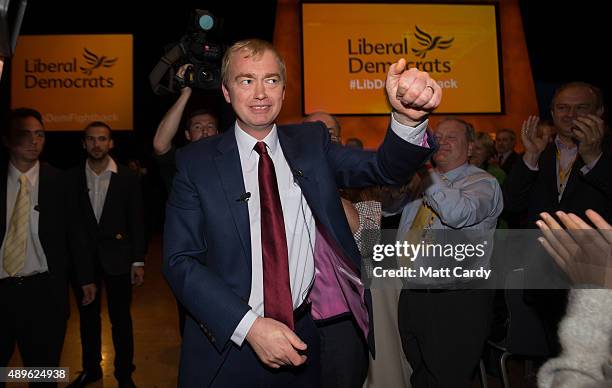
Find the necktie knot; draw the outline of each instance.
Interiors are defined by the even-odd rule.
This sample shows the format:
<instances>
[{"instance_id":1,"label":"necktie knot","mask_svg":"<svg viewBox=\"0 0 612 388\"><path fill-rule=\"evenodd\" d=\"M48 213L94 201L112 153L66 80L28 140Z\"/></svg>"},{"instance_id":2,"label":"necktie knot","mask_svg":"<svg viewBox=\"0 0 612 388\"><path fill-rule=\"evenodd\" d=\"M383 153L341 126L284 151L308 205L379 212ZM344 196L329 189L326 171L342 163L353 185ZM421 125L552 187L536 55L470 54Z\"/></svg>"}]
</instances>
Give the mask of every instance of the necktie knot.
<instances>
[{"instance_id":1,"label":"necktie knot","mask_svg":"<svg viewBox=\"0 0 612 388\"><path fill-rule=\"evenodd\" d=\"M262 141L260 141L255 144L254 149L260 156L268 153L266 145L266 143Z\"/></svg>"}]
</instances>

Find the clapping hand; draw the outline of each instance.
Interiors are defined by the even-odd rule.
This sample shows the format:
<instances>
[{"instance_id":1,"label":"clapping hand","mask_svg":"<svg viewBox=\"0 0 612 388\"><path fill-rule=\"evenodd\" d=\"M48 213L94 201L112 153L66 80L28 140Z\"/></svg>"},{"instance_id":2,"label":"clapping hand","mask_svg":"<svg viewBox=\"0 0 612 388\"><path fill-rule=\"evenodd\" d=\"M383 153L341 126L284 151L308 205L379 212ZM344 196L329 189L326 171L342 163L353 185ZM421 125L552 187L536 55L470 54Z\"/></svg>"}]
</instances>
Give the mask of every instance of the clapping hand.
<instances>
[{"instance_id":1,"label":"clapping hand","mask_svg":"<svg viewBox=\"0 0 612 388\"><path fill-rule=\"evenodd\" d=\"M541 213L542 220L535 222L542 231L545 236L538 239L545 249L553 258L560 268L564 270L575 284L588 284L612 288L612 226L608 223L598 214L591 210L587 210L586 214L589 219L598 229L594 229L579 217L573 214L569 214L559 211L555 213L567 229L563 229L552 216L547 213Z\"/></svg>"}]
</instances>

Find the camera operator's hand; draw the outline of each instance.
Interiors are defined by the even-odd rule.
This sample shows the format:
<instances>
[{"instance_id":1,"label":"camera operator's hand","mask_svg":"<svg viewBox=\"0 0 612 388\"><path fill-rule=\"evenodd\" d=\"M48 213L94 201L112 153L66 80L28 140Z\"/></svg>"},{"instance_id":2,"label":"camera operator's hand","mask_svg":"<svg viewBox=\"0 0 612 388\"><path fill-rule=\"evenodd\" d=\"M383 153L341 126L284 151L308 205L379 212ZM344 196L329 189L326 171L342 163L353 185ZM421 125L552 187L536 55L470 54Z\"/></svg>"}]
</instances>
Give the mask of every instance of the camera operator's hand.
<instances>
[{"instance_id":1,"label":"camera operator's hand","mask_svg":"<svg viewBox=\"0 0 612 388\"><path fill-rule=\"evenodd\" d=\"M176 75L176 77L184 82L186 70L194 66L191 64L185 64L178 69ZM186 93L190 94L192 91L191 87L190 87L185 84L183 85L186 85L181 88L181 94L185 94Z\"/></svg>"},{"instance_id":2,"label":"camera operator's hand","mask_svg":"<svg viewBox=\"0 0 612 388\"><path fill-rule=\"evenodd\" d=\"M153 147L156 155L165 155L172 147L172 140L178 131L183 113L192 93L192 88L185 86L180 89L180 94L178 99L163 117L158 127L153 140ZM178 69L174 77L176 82L180 85L184 85L183 79L188 68L193 65L189 64L185 64Z\"/></svg>"}]
</instances>

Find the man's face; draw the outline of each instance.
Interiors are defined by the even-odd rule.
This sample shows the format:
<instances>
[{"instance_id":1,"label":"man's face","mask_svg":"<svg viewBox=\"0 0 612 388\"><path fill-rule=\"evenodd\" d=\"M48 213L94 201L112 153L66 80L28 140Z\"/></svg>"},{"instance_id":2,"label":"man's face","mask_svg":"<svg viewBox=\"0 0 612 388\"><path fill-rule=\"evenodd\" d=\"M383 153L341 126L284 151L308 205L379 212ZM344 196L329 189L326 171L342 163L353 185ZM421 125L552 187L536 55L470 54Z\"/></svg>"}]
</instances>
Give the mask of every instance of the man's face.
<instances>
[{"instance_id":1,"label":"man's face","mask_svg":"<svg viewBox=\"0 0 612 388\"><path fill-rule=\"evenodd\" d=\"M190 122L189 128L185 133L187 139L191 142L197 141L203 138L215 135L218 133L218 128L217 121L215 117L209 114L202 114L191 117Z\"/></svg>"},{"instance_id":2,"label":"man's face","mask_svg":"<svg viewBox=\"0 0 612 388\"><path fill-rule=\"evenodd\" d=\"M496 149L499 154L504 154L508 152L513 150L515 145L515 141L512 136L512 135L507 132L499 132L496 137L495 141L495 145Z\"/></svg>"},{"instance_id":3,"label":"man's face","mask_svg":"<svg viewBox=\"0 0 612 388\"><path fill-rule=\"evenodd\" d=\"M440 123L435 130L434 133L439 143L439 150L433 155L433 159L440 171L445 172L458 167L467 162L469 154L471 151L471 144L467 142L466 135L466 130L463 124L452 120L448 120Z\"/></svg>"},{"instance_id":4,"label":"man's face","mask_svg":"<svg viewBox=\"0 0 612 388\"><path fill-rule=\"evenodd\" d=\"M553 102L551 112L554 124L560 135L568 137L573 137L572 130L574 126L572 123L577 117L592 114L601 117L603 109L597 107L597 99L594 93L588 87L580 86L574 86L566 89L559 93Z\"/></svg>"},{"instance_id":5,"label":"man's face","mask_svg":"<svg viewBox=\"0 0 612 388\"><path fill-rule=\"evenodd\" d=\"M340 129L337 124L335 120L329 114L321 113L314 113L302 121L307 122L314 122L319 121L323 123L328 130L332 142L341 143L341 138Z\"/></svg>"},{"instance_id":6,"label":"man's face","mask_svg":"<svg viewBox=\"0 0 612 388\"><path fill-rule=\"evenodd\" d=\"M86 130L84 142L84 146L89 158L96 161L103 160L114 146L113 141L110 137L110 134L107 128L103 127L91 127Z\"/></svg>"},{"instance_id":7,"label":"man's face","mask_svg":"<svg viewBox=\"0 0 612 388\"><path fill-rule=\"evenodd\" d=\"M237 116L238 124L243 130L260 139L266 136L274 123L281 109L284 96L284 82L281 78L281 69L272 51L267 50L260 55L244 58L244 51L239 51L232 54L229 68L227 85L222 86L223 93L226 101L231 104Z\"/></svg>"},{"instance_id":8,"label":"man's face","mask_svg":"<svg viewBox=\"0 0 612 388\"><path fill-rule=\"evenodd\" d=\"M6 145L12 158L21 162L32 163L37 161L43 149L45 141L45 133L42 125L35 117L28 117L19 119L12 123L8 136L5 140Z\"/></svg>"}]
</instances>

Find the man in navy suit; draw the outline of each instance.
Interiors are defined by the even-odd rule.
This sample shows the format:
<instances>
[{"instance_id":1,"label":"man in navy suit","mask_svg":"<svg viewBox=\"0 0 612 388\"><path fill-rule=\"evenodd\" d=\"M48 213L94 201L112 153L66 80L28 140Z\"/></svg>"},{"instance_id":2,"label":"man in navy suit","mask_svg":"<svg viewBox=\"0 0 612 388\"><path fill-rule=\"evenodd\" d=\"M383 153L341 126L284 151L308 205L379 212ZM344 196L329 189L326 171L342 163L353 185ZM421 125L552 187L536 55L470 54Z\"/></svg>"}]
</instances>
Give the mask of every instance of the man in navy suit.
<instances>
[{"instance_id":1,"label":"man in navy suit","mask_svg":"<svg viewBox=\"0 0 612 388\"><path fill-rule=\"evenodd\" d=\"M275 124L285 93L285 68L283 60L268 42L252 39L238 42L228 49L222 63L223 93L227 102L231 103L237 117L234 127L223 133L186 146L177 153L177 171L167 209L164 242L164 272L174 292L190 313L185 328L179 375L179 386L247 387L260 386L294 386L315 387L331 383L321 380L319 358L319 336L313 320L331 319L344 315L353 317L362 337L374 352L370 294L360 281L360 256L341 206L337 188L402 183L428 159L434 148L426 133L427 115L438 106L441 98L441 89L427 74L416 69L406 69L406 61L402 59L389 68L386 87L393 113L389 130L378 152L364 152L332 143L325 127L319 123L279 126Z\"/></svg>"}]
</instances>

